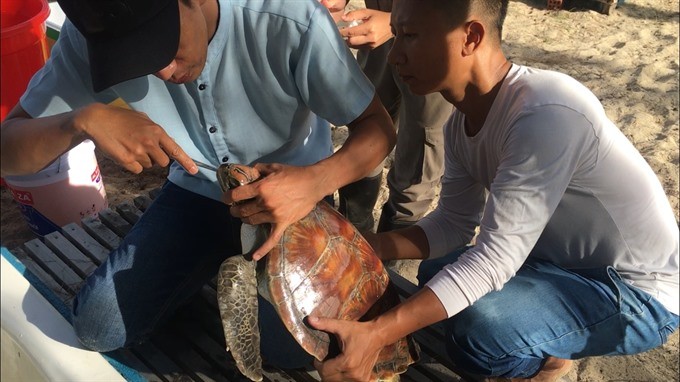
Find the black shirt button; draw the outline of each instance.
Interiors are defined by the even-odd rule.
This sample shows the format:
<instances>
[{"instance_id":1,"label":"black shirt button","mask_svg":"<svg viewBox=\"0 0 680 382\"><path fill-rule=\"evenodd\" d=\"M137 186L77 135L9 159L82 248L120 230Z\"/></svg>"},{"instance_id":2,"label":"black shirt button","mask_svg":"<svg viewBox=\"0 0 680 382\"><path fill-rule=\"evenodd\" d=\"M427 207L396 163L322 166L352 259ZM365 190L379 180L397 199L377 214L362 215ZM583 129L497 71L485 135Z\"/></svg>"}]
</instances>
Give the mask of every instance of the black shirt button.
<instances>
[{"instance_id":1,"label":"black shirt button","mask_svg":"<svg viewBox=\"0 0 680 382\"><path fill-rule=\"evenodd\" d=\"M200 90L205 90L207 87L207 85L205 84L200 84L198 88Z\"/></svg>"},{"instance_id":2,"label":"black shirt button","mask_svg":"<svg viewBox=\"0 0 680 382\"><path fill-rule=\"evenodd\" d=\"M211 133L215 133L217 130L218 129L214 126L212 126L209 128L209 132Z\"/></svg>"},{"instance_id":3,"label":"black shirt button","mask_svg":"<svg viewBox=\"0 0 680 382\"><path fill-rule=\"evenodd\" d=\"M229 158L228 156L224 156L222 159L223 164L224 163L228 162Z\"/></svg>"}]
</instances>

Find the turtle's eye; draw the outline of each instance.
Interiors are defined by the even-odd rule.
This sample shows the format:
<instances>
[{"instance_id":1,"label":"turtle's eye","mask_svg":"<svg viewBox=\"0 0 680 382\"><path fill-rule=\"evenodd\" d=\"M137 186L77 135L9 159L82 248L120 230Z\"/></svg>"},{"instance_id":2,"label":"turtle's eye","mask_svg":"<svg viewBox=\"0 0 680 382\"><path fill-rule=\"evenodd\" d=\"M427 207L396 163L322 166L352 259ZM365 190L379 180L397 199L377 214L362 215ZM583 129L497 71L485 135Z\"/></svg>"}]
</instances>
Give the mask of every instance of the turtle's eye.
<instances>
[{"instance_id":1,"label":"turtle's eye","mask_svg":"<svg viewBox=\"0 0 680 382\"><path fill-rule=\"evenodd\" d=\"M246 184L242 182L235 178L230 176L228 179L228 187L231 189L238 187L244 184Z\"/></svg>"},{"instance_id":2,"label":"turtle's eye","mask_svg":"<svg viewBox=\"0 0 680 382\"><path fill-rule=\"evenodd\" d=\"M259 175L257 171L253 168L245 166L239 165L229 165L228 170L229 187L233 188L254 182L256 181Z\"/></svg>"}]
</instances>

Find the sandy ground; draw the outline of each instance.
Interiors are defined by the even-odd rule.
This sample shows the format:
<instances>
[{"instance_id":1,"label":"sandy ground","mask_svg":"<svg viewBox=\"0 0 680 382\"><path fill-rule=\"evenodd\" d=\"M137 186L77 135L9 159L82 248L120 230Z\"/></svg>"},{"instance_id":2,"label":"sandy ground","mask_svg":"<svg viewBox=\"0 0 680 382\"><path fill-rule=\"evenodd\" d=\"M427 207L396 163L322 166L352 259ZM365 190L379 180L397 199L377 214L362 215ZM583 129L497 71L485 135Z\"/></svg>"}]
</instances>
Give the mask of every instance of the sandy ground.
<instances>
[{"instance_id":1,"label":"sandy ground","mask_svg":"<svg viewBox=\"0 0 680 382\"><path fill-rule=\"evenodd\" d=\"M610 15L603 15L593 11L544 11L543 2L528 0L511 0L504 33L506 55L515 63L562 71L583 82L599 97L610 117L643 154L659 176L677 216L679 211L678 53L679 0L627 0ZM597 357L578 361L577 365L566 378L571 381L679 381L678 333L674 333L667 344L658 349L634 356L618 357ZM120 170L115 164L98 155L110 206L157 188L163 181L166 169L154 169L138 176ZM7 189L1 189L1 228L0 237L2 245L12 249L33 238ZM416 262L408 262L400 266L400 272L412 279L415 273ZM347 134L344 127L334 128L335 144L341 144ZM362 1L352 0L349 7L362 7ZM379 201L385 201L387 188L383 187Z\"/></svg>"}]
</instances>

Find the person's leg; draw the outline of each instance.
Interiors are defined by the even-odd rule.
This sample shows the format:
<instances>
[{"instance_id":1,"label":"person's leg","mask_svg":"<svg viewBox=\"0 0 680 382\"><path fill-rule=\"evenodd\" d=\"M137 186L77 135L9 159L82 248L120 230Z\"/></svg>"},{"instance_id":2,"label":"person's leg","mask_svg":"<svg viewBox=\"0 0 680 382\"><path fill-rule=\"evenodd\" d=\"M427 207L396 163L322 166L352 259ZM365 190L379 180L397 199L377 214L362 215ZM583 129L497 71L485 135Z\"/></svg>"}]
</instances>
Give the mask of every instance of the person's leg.
<instances>
[{"instance_id":1,"label":"person's leg","mask_svg":"<svg viewBox=\"0 0 680 382\"><path fill-rule=\"evenodd\" d=\"M400 80L397 73L393 71L394 80L398 87L401 95L401 106L397 123L398 133L393 162L387 174L387 183L389 190L389 197L382 209L378 231L387 231L411 225L421 219L427 212L435 198L436 189L440 182L443 173L444 159L443 126L453 110L453 106L437 93L422 96L411 93L407 85Z\"/></svg>"},{"instance_id":2,"label":"person's leg","mask_svg":"<svg viewBox=\"0 0 680 382\"><path fill-rule=\"evenodd\" d=\"M227 205L182 189L168 182L159 195L121 243L109 256L107 260L88 278L76 297L73 306L73 323L75 331L83 345L93 350L104 352L137 344L147 339L154 330L167 320L172 313L215 275L220 264L225 258L240 252L239 221L231 217Z\"/></svg>"},{"instance_id":3,"label":"person's leg","mask_svg":"<svg viewBox=\"0 0 680 382\"><path fill-rule=\"evenodd\" d=\"M366 177L339 189L339 211L356 227L361 231L373 231L375 223L373 215L373 210L377 201L382 181L382 171L384 166L382 163ZM359 50L357 59L367 77L371 80L381 101L391 116L393 120L397 117L401 98L400 90L393 81L391 70L385 58L391 47L391 41L389 41L373 50Z\"/></svg>"},{"instance_id":4,"label":"person's leg","mask_svg":"<svg viewBox=\"0 0 680 382\"><path fill-rule=\"evenodd\" d=\"M339 191L339 202L338 211L344 216L361 232L374 231L375 221L373 214L373 210L377 201L382 181L382 164L369 175L359 180L342 187Z\"/></svg>"},{"instance_id":5,"label":"person's leg","mask_svg":"<svg viewBox=\"0 0 680 382\"><path fill-rule=\"evenodd\" d=\"M546 261L528 259L513 278L507 282L501 290L491 292L458 314L444 322L449 340L446 345L449 355L456 365L468 372L481 375L525 378L537 374L547 358L576 359L591 356L639 353L660 346L678 326L678 316L669 312L657 301L647 294L625 283L613 268L572 271L566 270ZM423 262L421 285L435 273L438 264ZM454 259L461 253L457 253L448 260Z\"/></svg>"},{"instance_id":6,"label":"person's leg","mask_svg":"<svg viewBox=\"0 0 680 382\"><path fill-rule=\"evenodd\" d=\"M273 366L284 369L313 368L313 363L314 357L305 351L298 343L282 322L275 310L274 306L262 297L258 297L259 323L261 338L261 354L264 365Z\"/></svg>"}]
</instances>

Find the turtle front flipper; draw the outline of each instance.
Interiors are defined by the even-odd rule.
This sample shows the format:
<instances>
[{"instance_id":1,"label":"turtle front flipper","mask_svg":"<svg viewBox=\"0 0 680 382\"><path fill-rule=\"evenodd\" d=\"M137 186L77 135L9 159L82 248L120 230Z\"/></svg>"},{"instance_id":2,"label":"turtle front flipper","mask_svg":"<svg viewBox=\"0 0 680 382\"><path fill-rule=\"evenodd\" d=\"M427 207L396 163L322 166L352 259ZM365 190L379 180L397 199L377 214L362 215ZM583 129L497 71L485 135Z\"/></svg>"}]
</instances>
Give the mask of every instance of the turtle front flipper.
<instances>
[{"instance_id":1,"label":"turtle front flipper","mask_svg":"<svg viewBox=\"0 0 680 382\"><path fill-rule=\"evenodd\" d=\"M243 255L229 257L221 265L218 274L217 287L218 305L221 317L227 348L231 353L240 372L248 378L254 381L262 381L262 360L260 354L260 336L258 322L257 284L256 271L256 262L246 260Z\"/></svg>"}]
</instances>

